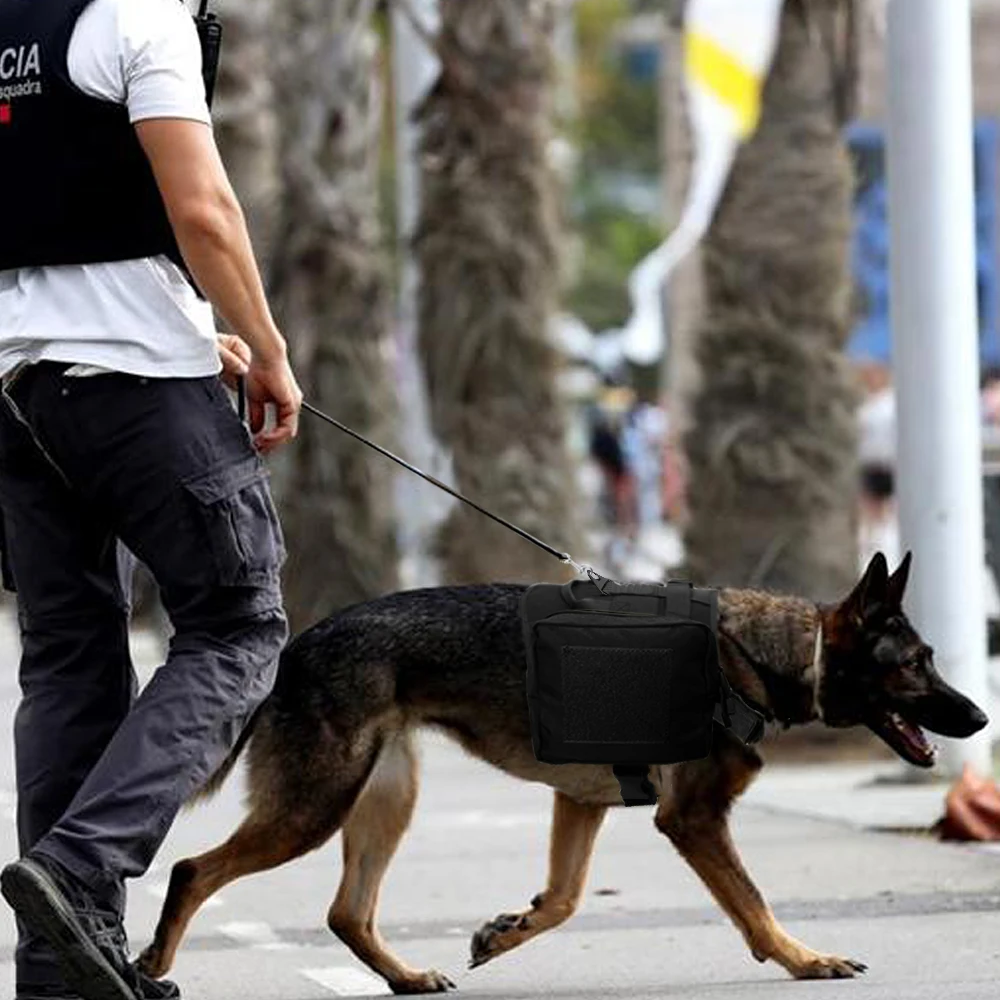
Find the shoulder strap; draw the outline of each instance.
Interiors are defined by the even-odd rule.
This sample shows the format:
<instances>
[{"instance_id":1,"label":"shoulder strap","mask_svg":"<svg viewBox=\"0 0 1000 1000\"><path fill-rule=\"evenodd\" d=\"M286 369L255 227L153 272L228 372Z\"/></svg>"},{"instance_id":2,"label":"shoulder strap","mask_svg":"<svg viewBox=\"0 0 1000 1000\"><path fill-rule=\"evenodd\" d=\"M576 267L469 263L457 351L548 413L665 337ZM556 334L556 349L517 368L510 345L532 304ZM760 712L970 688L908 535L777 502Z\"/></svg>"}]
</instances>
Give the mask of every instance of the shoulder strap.
<instances>
[{"instance_id":1,"label":"shoulder strap","mask_svg":"<svg viewBox=\"0 0 1000 1000\"><path fill-rule=\"evenodd\" d=\"M729 731L746 745L753 745L761 740L765 731L765 718L761 713L747 704L732 688L728 679L720 668L720 695L713 712L713 718L716 723Z\"/></svg>"},{"instance_id":2,"label":"shoulder strap","mask_svg":"<svg viewBox=\"0 0 1000 1000\"><path fill-rule=\"evenodd\" d=\"M217 16L208 11L209 0L201 0L198 12L194 19L202 52L202 72L206 95L206 102L211 107L213 99L221 52L222 26Z\"/></svg>"}]
</instances>

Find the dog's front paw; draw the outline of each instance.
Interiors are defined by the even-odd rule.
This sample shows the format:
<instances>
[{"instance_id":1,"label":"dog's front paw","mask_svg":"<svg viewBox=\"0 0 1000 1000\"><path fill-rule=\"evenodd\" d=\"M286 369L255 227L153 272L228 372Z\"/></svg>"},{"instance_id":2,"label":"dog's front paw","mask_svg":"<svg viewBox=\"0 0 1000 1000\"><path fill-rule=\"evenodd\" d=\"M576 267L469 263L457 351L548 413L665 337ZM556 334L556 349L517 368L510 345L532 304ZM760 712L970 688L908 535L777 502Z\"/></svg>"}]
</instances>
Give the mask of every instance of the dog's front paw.
<instances>
[{"instance_id":1,"label":"dog's front paw","mask_svg":"<svg viewBox=\"0 0 1000 1000\"><path fill-rule=\"evenodd\" d=\"M867 971L867 965L856 960L829 955L817 955L794 970L793 974L796 979L842 979L853 978Z\"/></svg>"},{"instance_id":2,"label":"dog's front paw","mask_svg":"<svg viewBox=\"0 0 1000 1000\"><path fill-rule=\"evenodd\" d=\"M136 963L139 970L151 979L158 979L164 976L169 970L169 966L166 961L163 949L154 941L142 951Z\"/></svg>"},{"instance_id":3,"label":"dog's front paw","mask_svg":"<svg viewBox=\"0 0 1000 1000\"><path fill-rule=\"evenodd\" d=\"M444 974L434 969L423 972L419 972L409 975L404 979L394 981L389 984L393 992L398 995L412 995L430 993L443 993L458 987Z\"/></svg>"},{"instance_id":4,"label":"dog's front paw","mask_svg":"<svg viewBox=\"0 0 1000 1000\"><path fill-rule=\"evenodd\" d=\"M530 927L528 914L502 914L493 920L486 923L473 936L471 941L469 969L482 965L501 954L514 948L524 940Z\"/></svg>"}]
</instances>

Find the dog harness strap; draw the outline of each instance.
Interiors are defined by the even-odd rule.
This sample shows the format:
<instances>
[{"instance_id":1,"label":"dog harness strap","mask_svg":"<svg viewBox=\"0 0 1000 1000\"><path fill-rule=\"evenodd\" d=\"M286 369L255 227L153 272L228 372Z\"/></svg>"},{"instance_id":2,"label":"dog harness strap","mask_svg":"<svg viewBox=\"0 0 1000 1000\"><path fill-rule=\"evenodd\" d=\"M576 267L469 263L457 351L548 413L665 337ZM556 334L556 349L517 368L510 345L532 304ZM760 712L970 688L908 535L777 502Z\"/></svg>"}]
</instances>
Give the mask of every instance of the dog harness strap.
<instances>
[{"instance_id":1,"label":"dog harness strap","mask_svg":"<svg viewBox=\"0 0 1000 1000\"><path fill-rule=\"evenodd\" d=\"M619 764L613 766L614 773L619 782L623 801L626 806L649 805L656 804L657 798L655 790L648 777L648 765Z\"/></svg>"},{"instance_id":2,"label":"dog harness strap","mask_svg":"<svg viewBox=\"0 0 1000 1000\"><path fill-rule=\"evenodd\" d=\"M765 720L762 714L748 705L733 689L724 673L720 669L720 696L714 708L713 717L717 724L733 733L740 741L747 745L753 745L761 740L765 731Z\"/></svg>"},{"instance_id":3,"label":"dog harness strap","mask_svg":"<svg viewBox=\"0 0 1000 1000\"><path fill-rule=\"evenodd\" d=\"M691 618L692 583L683 581L670 581L667 585L667 610L671 613L684 618Z\"/></svg>"}]
</instances>

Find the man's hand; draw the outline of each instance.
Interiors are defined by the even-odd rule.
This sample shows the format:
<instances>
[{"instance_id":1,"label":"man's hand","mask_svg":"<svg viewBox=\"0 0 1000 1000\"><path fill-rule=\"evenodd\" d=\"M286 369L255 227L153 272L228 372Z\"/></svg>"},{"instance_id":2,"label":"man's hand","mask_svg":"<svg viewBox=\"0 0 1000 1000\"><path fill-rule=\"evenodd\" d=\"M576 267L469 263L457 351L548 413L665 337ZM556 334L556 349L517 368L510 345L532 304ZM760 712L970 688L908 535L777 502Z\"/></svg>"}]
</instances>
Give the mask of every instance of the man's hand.
<instances>
[{"instance_id":1,"label":"man's hand","mask_svg":"<svg viewBox=\"0 0 1000 1000\"><path fill-rule=\"evenodd\" d=\"M303 398L287 360L283 357L267 362L259 362L254 359L249 345L236 335L220 334L218 338L218 349L223 368L222 379L229 388L236 390L238 378L245 377L246 381L250 426L255 436L255 445L266 454L297 435L298 418ZM276 426L269 430L264 430L266 419L266 408L269 403L276 410Z\"/></svg>"},{"instance_id":2,"label":"man's hand","mask_svg":"<svg viewBox=\"0 0 1000 1000\"><path fill-rule=\"evenodd\" d=\"M217 338L218 342L218 350L223 368L221 377L225 385L234 391L237 387L238 378L246 376L252 359L252 353L248 344L238 336L230 334L219 334Z\"/></svg>"},{"instance_id":3,"label":"man's hand","mask_svg":"<svg viewBox=\"0 0 1000 1000\"><path fill-rule=\"evenodd\" d=\"M274 360L261 360L254 356L247 371L246 379L250 426L257 447L265 454L286 443L297 435L299 418L303 397L286 357ZM266 408L269 403L275 410L275 427L265 430Z\"/></svg>"}]
</instances>

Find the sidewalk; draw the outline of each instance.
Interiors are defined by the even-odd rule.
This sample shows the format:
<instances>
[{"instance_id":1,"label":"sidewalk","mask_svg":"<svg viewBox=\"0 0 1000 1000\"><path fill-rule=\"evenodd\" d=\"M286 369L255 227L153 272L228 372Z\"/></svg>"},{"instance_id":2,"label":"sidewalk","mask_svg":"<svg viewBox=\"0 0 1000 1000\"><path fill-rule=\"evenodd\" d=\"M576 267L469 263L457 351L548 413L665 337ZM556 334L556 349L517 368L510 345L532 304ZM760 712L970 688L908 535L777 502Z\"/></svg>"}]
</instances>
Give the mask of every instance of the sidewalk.
<instances>
[{"instance_id":1,"label":"sidewalk","mask_svg":"<svg viewBox=\"0 0 1000 1000\"><path fill-rule=\"evenodd\" d=\"M799 766L785 764L765 767L760 777L742 798L743 802L775 812L834 822L857 829L911 833L925 833L943 815L945 797L952 782L946 779L915 781L904 765L890 762L840 764L834 763ZM1000 854L1000 844L979 844L970 846Z\"/></svg>"}]
</instances>

